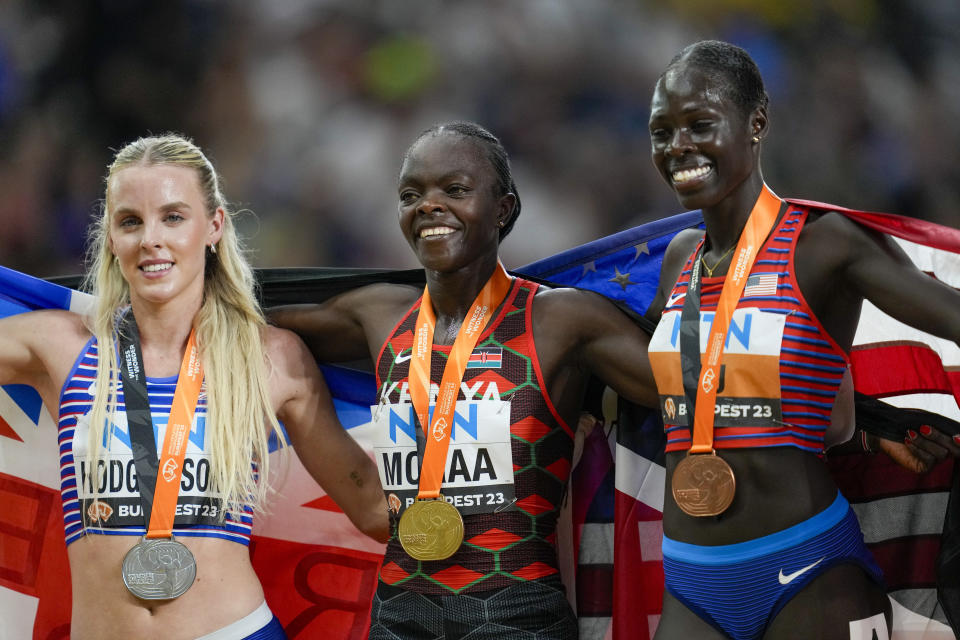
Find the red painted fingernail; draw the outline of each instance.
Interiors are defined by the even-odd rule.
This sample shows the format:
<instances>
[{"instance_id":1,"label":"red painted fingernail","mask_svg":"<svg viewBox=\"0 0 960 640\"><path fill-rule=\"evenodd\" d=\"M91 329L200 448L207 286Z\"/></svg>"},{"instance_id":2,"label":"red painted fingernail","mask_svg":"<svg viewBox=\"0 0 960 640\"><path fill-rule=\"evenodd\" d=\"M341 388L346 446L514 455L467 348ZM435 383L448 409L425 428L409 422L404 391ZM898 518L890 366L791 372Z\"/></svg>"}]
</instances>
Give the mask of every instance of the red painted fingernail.
<instances>
[{"instance_id":1,"label":"red painted fingernail","mask_svg":"<svg viewBox=\"0 0 960 640\"><path fill-rule=\"evenodd\" d=\"M917 431L916 433L913 429L907 431L909 441L910 440L915 440L918 436Z\"/></svg>"},{"instance_id":2,"label":"red painted fingernail","mask_svg":"<svg viewBox=\"0 0 960 640\"><path fill-rule=\"evenodd\" d=\"M932 432L932 428L928 425L922 425L919 430L921 434L925 436L929 436Z\"/></svg>"}]
</instances>

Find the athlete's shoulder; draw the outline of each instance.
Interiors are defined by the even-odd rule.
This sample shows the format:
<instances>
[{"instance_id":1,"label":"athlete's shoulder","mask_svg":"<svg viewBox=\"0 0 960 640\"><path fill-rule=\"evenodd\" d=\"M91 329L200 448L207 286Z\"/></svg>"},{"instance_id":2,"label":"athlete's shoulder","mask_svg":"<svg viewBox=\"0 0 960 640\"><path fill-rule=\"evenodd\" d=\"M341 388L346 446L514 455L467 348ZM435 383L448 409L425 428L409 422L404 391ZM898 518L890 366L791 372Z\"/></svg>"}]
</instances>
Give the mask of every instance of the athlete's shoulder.
<instances>
[{"instance_id":1,"label":"athlete's shoulder","mask_svg":"<svg viewBox=\"0 0 960 640\"><path fill-rule=\"evenodd\" d=\"M848 216L838 211L829 209L813 209L806 212L806 218L802 233L808 235L821 235L835 233L848 233L855 232L862 227Z\"/></svg>"},{"instance_id":2,"label":"athlete's shoulder","mask_svg":"<svg viewBox=\"0 0 960 640\"><path fill-rule=\"evenodd\" d=\"M670 242L664 252L662 271L665 275L669 275L667 284L671 285L675 282L684 265L704 236L704 230L699 228L689 228L679 231Z\"/></svg>"},{"instance_id":3,"label":"athlete's shoulder","mask_svg":"<svg viewBox=\"0 0 960 640\"><path fill-rule=\"evenodd\" d=\"M889 244L892 240L885 235L865 227L841 212L832 210L810 211L798 240L798 253L808 254L813 253L820 257L831 258L831 262L843 262L864 252L878 249Z\"/></svg>"},{"instance_id":4,"label":"athlete's shoulder","mask_svg":"<svg viewBox=\"0 0 960 640\"><path fill-rule=\"evenodd\" d=\"M262 331L262 340L264 355L271 360L283 359L292 352L295 353L300 349L307 350L302 340L296 333L291 330L271 325L266 325Z\"/></svg>"},{"instance_id":5,"label":"athlete's shoulder","mask_svg":"<svg viewBox=\"0 0 960 640\"><path fill-rule=\"evenodd\" d=\"M688 257L696 246L704 236L704 230L697 227L691 227L680 231L671 239L665 251L665 256L672 254L676 254L683 255L684 258Z\"/></svg>"},{"instance_id":6,"label":"athlete's shoulder","mask_svg":"<svg viewBox=\"0 0 960 640\"><path fill-rule=\"evenodd\" d=\"M349 291L339 295L337 303L341 306L348 305L369 313L395 313L404 311L413 305L423 292L423 288L407 284L389 283L373 283Z\"/></svg>"},{"instance_id":7,"label":"athlete's shoulder","mask_svg":"<svg viewBox=\"0 0 960 640\"><path fill-rule=\"evenodd\" d=\"M86 343L90 338L92 333L88 327L88 319L72 311L57 309L42 309L12 317L10 322L26 326L39 344L55 351L64 349L69 353L74 354L79 347L74 345Z\"/></svg>"},{"instance_id":8,"label":"athlete's shoulder","mask_svg":"<svg viewBox=\"0 0 960 640\"><path fill-rule=\"evenodd\" d=\"M608 298L596 292L570 287L557 287L538 290L534 298L532 319L536 336L558 341L562 345L606 330L621 331L624 322L630 322L625 313Z\"/></svg>"},{"instance_id":9,"label":"athlete's shoulder","mask_svg":"<svg viewBox=\"0 0 960 640\"><path fill-rule=\"evenodd\" d=\"M22 315L23 318L29 318L29 322L41 324L45 327L56 327L78 332L86 332L89 336L90 332L87 328L88 318L73 311L62 309L39 309Z\"/></svg>"},{"instance_id":10,"label":"athlete's shoulder","mask_svg":"<svg viewBox=\"0 0 960 640\"><path fill-rule=\"evenodd\" d=\"M550 286L540 285L534 296L535 303L539 307L560 311L570 307L600 301L610 302L607 298L593 291L566 286Z\"/></svg>"}]
</instances>

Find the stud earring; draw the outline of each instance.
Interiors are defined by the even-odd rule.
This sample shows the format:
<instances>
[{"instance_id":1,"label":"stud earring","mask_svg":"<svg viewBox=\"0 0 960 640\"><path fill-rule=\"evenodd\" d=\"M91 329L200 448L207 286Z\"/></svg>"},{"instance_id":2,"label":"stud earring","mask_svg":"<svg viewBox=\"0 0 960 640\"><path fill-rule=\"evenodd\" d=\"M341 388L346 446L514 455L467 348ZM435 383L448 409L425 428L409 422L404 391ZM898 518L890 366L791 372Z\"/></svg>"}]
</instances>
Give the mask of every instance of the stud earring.
<instances>
[{"instance_id":1,"label":"stud earring","mask_svg":"<svg viewBox=\"0 0 960 640\"><path fill-rule=\"evenodd\" d=\"M498 225L500 228L504 228L506 223L504 223L506 222L502 220L500 221L499 221Z\"/></svg>"},{"instance_id":2,"label":"stud earring","mask_svg":"<svg viewBox=\"0 0 960 640\"><path fill-rule=\"evenodd\" d=\"M755 144L760 142L760 138L759 135L754 135L752 138L752 142L755 143Z\"/></svg>"}]
</instances>

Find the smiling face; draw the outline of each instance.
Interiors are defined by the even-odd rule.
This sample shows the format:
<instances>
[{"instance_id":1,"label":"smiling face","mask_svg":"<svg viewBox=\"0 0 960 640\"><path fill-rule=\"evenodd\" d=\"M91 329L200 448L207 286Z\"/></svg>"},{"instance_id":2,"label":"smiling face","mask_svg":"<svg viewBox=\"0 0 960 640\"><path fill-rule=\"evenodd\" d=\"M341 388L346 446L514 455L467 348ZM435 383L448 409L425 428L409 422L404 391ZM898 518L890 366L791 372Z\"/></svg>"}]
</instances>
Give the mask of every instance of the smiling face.
<instances>
[{"instance_id":1,"label":"smiling face","mask_svg":"<svg viewBox=\"0 0 960 640\"><path fill-rule=\"evenodd\" d=\"M759 108L747 113L725 95L718 76L708 74L688 64L682 62L667 71L657 83L651 104L651 112L649 124L652 160L659 173L676 194L681 204L688 209L709 209L737 192L755 172L759 178L759 155L752 137L763 132L766 126L765 109Z\"/></svg>"},{"instance_id":2,"label":"smiling face","mask_svg":"<svg viewBox=\"0 0 960 640\"><path fill-rule=\"evenodd\" d=\"M206 246L221 239L224 214L221 208L212 213L207 212L196 169L166 164L145 165L137 164L115 171L108 181L106 206L109 222L108 241L111 252L115 255L124 278L129 283L131 302L135 305L161 305L176 301L186 313L201 303L203 290Z\"/></svg>"},{"instance_id":3,"label":"smiling face","mask_svg":"<svg viewBox=\"0 0 960 640\"><path fill-rule=\"evenodd\" d=\"M428 134L415 142L408 152L402 165L398 184L399 202L398 207L400 227L421 264L428 269L445 272L461 269L496 254L498 249L500 222L508 220L515 202L512 194L501 195L496 174L481 145L470 138L456 133Z\"/></svg>"}]
</instances>

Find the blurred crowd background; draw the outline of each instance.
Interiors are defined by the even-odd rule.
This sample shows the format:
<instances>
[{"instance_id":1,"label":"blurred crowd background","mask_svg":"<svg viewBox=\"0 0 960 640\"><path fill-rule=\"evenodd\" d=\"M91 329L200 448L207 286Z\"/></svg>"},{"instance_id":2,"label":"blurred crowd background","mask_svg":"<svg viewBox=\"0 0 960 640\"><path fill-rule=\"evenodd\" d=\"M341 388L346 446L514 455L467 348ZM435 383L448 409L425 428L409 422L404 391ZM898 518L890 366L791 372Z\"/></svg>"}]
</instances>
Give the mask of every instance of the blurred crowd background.
<instances>
[{"instance_id":1,"label":"blurred crowd background","mask_svg":"<svg viewBox=\"0 0 960 640\"><path fill-rule=\"evenodd\" d=\"M703 38L727 39L746 48L760 64L771 98L772 131L764 146L765 179L779 194L914 216L960 227L960 4L954 0L825 0L792 3L763 0L167 0L3 0L0 14L0 264L41 276L75 274L83 271L87 225L99 207L105 170L113 151L139 135L176 131L192 136L221 170L226 195L238 210L255 266L351 266L407 268L416 264L396 225L396 177L402 153L418 133L439 120L475 119L500 136L511 155L524 213L502 249L506 266L515 267L607 234L680 211L679 206L650 164L647 124L650 93L661 70L684 45Z\"/></svg>"}]
</instances>

